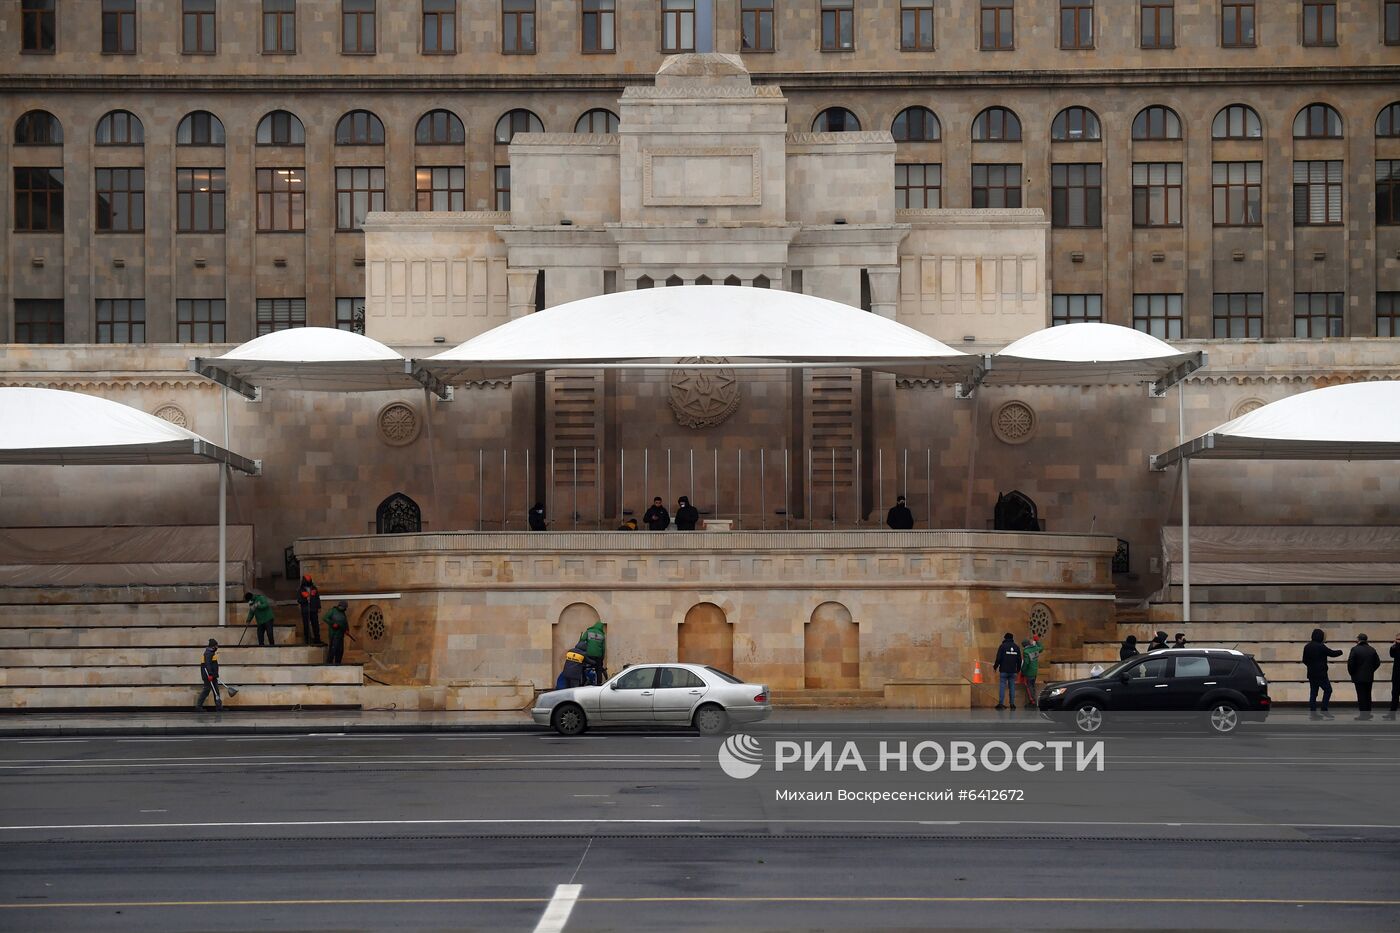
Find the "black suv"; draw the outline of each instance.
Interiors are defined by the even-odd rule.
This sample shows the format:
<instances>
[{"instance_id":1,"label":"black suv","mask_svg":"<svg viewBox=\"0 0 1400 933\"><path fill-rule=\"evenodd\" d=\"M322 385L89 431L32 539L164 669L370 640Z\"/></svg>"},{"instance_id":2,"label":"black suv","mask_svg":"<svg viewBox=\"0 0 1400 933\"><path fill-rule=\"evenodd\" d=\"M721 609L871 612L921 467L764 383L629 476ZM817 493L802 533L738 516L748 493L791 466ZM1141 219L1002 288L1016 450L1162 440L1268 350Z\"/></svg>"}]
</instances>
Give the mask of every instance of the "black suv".
<instances>
[{"instance_id":1,"label":"black suv","mask_svg":"<svg viewBox=\"0 0 1400 933\"><path fill-rule=\"evenodd\" d=\"M1252 656L1233 649L1217 648L1161 649L1113 664L1097 677L1049 684L1041 691L1037 704L1043 716L1054 721L1071 721L1080 732L1095 733L1104 725L1105 713L1127 712L1152 714L1150 719L1204 719L1212 731L1222 734L1233 732L1243 718L1262 721L1270 708L1267 680Z\"/></svg>"}]
</instances>

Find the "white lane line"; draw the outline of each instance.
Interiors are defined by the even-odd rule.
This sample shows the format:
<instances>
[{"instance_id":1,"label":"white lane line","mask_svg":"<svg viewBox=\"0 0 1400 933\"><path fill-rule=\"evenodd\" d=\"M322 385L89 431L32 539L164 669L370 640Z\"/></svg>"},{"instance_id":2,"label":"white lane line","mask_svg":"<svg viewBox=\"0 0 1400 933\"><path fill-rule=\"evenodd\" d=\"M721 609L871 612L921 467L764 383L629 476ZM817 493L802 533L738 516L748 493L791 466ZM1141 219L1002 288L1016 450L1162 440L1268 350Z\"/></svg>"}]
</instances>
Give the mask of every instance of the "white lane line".
<instances>
[{"instance_id":1,"label":"white lane line","mask_svg":"<svg viewBox=\"0 0 1400 933\"><path fill-rule=\"evenodd\" d=\"M161 743L173 743L192 742L193 738L128 738L124 739L116 739L115 743L128 744Z\"/></svg>"},{"instance_id":2,"label":"white lane line","mask_svg":"<svg viewBox=\"0 0 1400 933\"><path fill-rule=\"evenodd\" d=\"M90 740L85 739L21 739L18 744L81 744Z\"/></svg>"},{"instance_id":3,"label":"white lane line","mask_svg":"<svg viewBox=\"0 0 1400 933\"><path fill-rule=\"evenodd\" d=\"M559 884L544 913L534 929L534 933L562 933L581 892L582 886L577 884Z\"/></svg>"}]
</instances>

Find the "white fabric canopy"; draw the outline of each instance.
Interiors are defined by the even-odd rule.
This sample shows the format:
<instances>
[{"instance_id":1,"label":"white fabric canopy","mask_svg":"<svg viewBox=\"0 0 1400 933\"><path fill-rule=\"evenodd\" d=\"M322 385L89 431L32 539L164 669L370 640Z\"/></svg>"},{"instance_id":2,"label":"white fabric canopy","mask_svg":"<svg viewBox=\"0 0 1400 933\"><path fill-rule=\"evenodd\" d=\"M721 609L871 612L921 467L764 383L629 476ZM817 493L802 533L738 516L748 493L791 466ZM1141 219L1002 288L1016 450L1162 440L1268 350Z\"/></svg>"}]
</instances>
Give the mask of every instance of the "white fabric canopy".
<instances>
[{"instance_id":1,"label":"white fabric canopy","mask_svg":"<svg viewBox=\"0 0 1400 933\"><path fill-rule=\"evenodd\" d=\"M421 388L422 384L413 374L411 364L398 352L369 337L334 328L302 327L279 331L253 339L217 358L194 358L190 364L190 369L248 396L254 396L256 387L318 391L383 391Z\"/></svg>"},{"instance_id":2,"label":"white fabric canopy","mask_svg":"<svg viewBox=\"0 0 1400 933\"><path fill-rule=\"evenodd\" d=\"M1186 458L1305 460L1400 460L1400 380L1345 384L1308 391L1268 404L1219 426L1209 432L1153 458L1153 467L1159 470Z\"/></svg>"},{"instance_id":3,"label":"white fabric canopy","mask_svg":"<svg viewBox=\"0 0 1400 933\"><path fill-rule=\"evenodd\" d=\"M1182 352L1162 340L1132 328L1110 324L1086 322L1049 327L1021 338L991 357L991 364L981 382L985 385L1080 385L1154 383L1157 389L1163 389L1203 365L1205 356L1199 351Z\"/></svg>"},{"instance_id":4,"label":"white fabric canopy","mask_svg":"<svg viewBox=\"0 0 1400 933\"><path fill-rule=\"evenodd\" d=\"M68 391L40 388L0 387L0 464L59 465L113 465L226 463L250 475L260 472L255 461L230 452L188 430L134 408L104 398Z\"/></svg>"},{"instance_id":5,"label":"white fabric canopy","mask_svg":"<svg viewBox=\"0 0 1400 933\"><path fill-rule=\"evenodd\" d=\"M749 366L844 366L868 368L930 378L963 379L975 372L981 361L897 322L829 300L780 290L732 286L676 286L635 290L574 301L513 320L434 357L415 361L417 366L448 382L458 383L561 368L581 367L646 368L698 357L749 361Z\"/></svg>"}]
</instances>

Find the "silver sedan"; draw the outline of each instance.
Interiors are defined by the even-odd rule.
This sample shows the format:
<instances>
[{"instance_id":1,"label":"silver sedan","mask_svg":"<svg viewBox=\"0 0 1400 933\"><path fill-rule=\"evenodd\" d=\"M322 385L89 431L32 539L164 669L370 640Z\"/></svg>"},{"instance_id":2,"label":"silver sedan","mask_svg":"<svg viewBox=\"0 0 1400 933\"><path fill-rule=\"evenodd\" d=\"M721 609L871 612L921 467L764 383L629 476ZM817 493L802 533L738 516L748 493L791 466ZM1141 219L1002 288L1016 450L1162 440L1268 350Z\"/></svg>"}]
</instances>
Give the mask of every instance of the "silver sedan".
<instances>
[{"instance_id":1,"label":"silver sedan","mask_svg":"<svg viewBox=\"0 0 1400 933\"><path fill-rule=\"evenodd\" d=\"M666 724L692 726L703 734L720 734L732 723L753 723L767 718L772 710L767 687L742 681L714 667L687 663L635 664L599 686L581 686L542 693L531 713L537 724L550 726L563 736L579 735L592 725L625 724L629 725Z\"/></svg>"}]
</instances>

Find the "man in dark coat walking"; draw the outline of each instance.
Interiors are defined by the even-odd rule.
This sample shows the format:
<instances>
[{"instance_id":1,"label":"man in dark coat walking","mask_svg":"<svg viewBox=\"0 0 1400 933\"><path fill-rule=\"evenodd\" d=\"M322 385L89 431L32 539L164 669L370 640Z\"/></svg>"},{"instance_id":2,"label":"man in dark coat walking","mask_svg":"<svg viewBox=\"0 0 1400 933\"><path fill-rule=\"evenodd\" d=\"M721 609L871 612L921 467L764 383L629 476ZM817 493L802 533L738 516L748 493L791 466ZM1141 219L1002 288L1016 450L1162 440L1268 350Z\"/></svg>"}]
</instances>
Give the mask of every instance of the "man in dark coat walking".
<instances>
[{"instance_id":1,"label":"man in dark coat walking","mask_svg":"<svg viewBox=\"0 0 1400 933\"><path fill-rule=\"evenodd\" d=\"M676 526L678 531L694 531L699 520L699 513L686 496L681 496L678 502L678 510L676 514Z\"/></svg>"},{"instance_id":2,"label":"man in dark coat walking","mask_svg":"<svg viewBox=\"0 0 1400 933\"><path fill-rule=\"evenodd\" d=\"M1394 642L1389 649L1389 655L1392 660L1391 677L1391 696L1389 710L1385 718L1392 720L1396 718L1397 711L1400 707L1400 634L1396 634Z\"/></svg>"},{"instance_id":3,"label":"man in dark coat walking","mask_svg":"<svg viewBox=\"0 0 1400 933\"><path fill-rule=\"evenodd\" d=\"M651 531L666 531L670 524L670 516L663 504L663 500L659 496L654 498L652 506L646 512L643 517L643 521Z\"/></svg>"},{"instance_id":4,"label":"man in dark coat walking","mask_svg":"<svg viewBox=\"0 0 1400 933\"><path fill-rule=\"evenodd\" d=\"M1328 710L1332 689L1328 673L1328 658L1339 657L1344 652L1326 647L1324 632L1318 627L1311 634L1311 640L1304 647L1302 653L1302 662L1305 666L1309 685L1309 712L1315 719L1318 715L1317 693L1321 692L1321 717L1332 718Z\"/></svg>"},{"instance_id":5,"label":"man in dark coat walking","mask_svg":"<svg viewBox=\"0 0 1400 933\"><path fill-rule=\"evenodd\" d=\"M200 670L203 688L196 704L196 710L204 711L204 702L212 692L214 698L216 711L222 711L222 701L219 689L219 663L217 658L218 642L211 637L203 654L203 659L200 665Z\"/></svg>"},{"instance_id":6,"label":"man in dark coat walking","mask_svg":"<svg viewBox=\"0 0 1400 933\"><path fill-rule=\"evenodd\" d=\"M1370 645L1366 634L1358 634L1357 643L1351 650L1347 663L1348 674L1357 692L1359 719L1371 719L1372 693L1375 674L1380 665L1379 656L1374 647Z\"/></svg>"},{"instance_id":7,"label":"man in dark coat walking","mask_svg":"<svg viewBox=\"0 0 1400 933\"><path fill-rule=\"evenodd\" d=\"M911 510L907 507L905 497L899 496L895 505L888 510L886 523L889 528L895 530L908 530L914 528L914 519Z\"/></svg>"},{"instance_id":8,"label":"man in dark coat walking","mask_svg":"<svg viewBox=\"0 0 1400 933\"><path fill-rule=\"evenodd\" d=\"M1016 678L1021 669L1022 655L1021 650L1016 643L1012 633L1005 633L1003 641L998 649L992 670L999 672L998 693L998 702L995 709L1001 710L1006 708L1002 702L1009 693L1011 711L1016 709Z\"/></svg>"},{"instance_id":9,"label":"man in dark coat walking","mask_svg":"<svg viewBox=\"0 0 1400 933\"><path fill-rule=\"evenodd\" d=\"M298 602L301 612L304 640L308 646L324 646L320 634L319 622L321 606L319 591L309 574L303 574L298 594Z\"/></svg>"}]
</instances>

